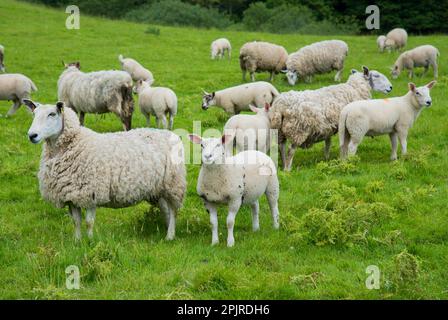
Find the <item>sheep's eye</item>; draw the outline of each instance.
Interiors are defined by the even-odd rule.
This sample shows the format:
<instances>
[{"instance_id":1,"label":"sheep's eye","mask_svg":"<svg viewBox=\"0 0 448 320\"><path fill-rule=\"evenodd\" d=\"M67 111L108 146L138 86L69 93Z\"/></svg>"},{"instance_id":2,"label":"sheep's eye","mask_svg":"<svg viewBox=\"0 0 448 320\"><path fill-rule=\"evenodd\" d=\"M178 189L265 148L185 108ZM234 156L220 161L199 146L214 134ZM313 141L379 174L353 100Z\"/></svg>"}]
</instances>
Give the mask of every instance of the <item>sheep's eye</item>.
<instances>
[{"instance_id":1,"label":"sheep's eye","mask_svg":"<svg viewBox=\"0 0 448 320\"><path fill-rule=\"evenodd\" d=\"M420 93L418 92L416 92L416 95L420 96Z\"/></svg>"},{"instance_id":2,"label":"sheep's eye","mask_svg":"<svg viewBox=\"0 0 448 320\"><path fill-rule=\"evenodd\" d=\"M49 117L55 117L56 115L57 114L53 112L49 114Z\"/></svg>"}]
</instances>

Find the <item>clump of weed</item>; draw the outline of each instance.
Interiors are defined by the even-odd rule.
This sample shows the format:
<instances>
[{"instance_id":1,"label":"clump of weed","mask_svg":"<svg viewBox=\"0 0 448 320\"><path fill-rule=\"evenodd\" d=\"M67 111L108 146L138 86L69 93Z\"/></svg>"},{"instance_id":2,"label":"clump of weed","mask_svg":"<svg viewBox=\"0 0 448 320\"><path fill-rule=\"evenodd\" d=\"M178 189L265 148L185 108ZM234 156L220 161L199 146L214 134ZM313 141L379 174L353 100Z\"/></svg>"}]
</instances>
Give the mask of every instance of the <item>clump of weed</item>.
<instances>
[{"instance_id":1,"label":"clump of weed","mask_svg":"<svg viewBox=\"0 0 448 320\"><path fill-rule=\"evenodd\" d=\"M234 286L236 280L233 273L229 270L226 270L222 268L208 268L202 270L196 274L192 282L193 290L201 292L218 292L225 291Z\"/></svg>"},{"instance_id":2,"label":"clump of weed","mask_svg":"<svg viewBox=\"0 0 448 320\"><path fill-rule=\"evenodd\" d=\"M150 26L145 30L146 35L147 34L152 34L158 36L160 35L160 29L156 27Z\"/></svg>"},{"instance_id":3,"label":"clump of weed","mask_svg":"<svg viewBox=\"0 0 448 320\"><path fill-rule=\"evenodd\" d=\"M33 288L32 290L35 299L44 300L65 300L69 298L69 296L66 290L62 288L58 288L51 284L47 286L42 288L40 287Z\"/></svg>"},{"instance_id":4,"label":"clump of weed","mask_svg":"<svg viewBox=\"0 0 448 320\"><path fill-rule=\"evenodd\" d=\"M364 203L357 195L356 188L347 186L336 181L331 181L324 185L321 194L320 193L322 208L310 208L300 221L299 231L307 242L318 245L339 244L343 244L350 245L354 243L367 242L367 237L372 227L394 216L395 209L387 204L379 202Z\"/></svg>"},{"instance_id":5,"label":"clump of weed","mask_svg":"<svg viewBox=\"0 0 448 320\"><path fill-rule=\"evenodd\" d=\"M403 164L402 162L396 161L395 161L392 166L392 169L390 175L397 180L404 180L406 179L408 174L407 170Z\"/></svg>"},{"instance_id":6,"label":"clump of weed","mask_svg":"<svg viewBox=\"0 0 448 320\"><path fill-rule=\"evenodd\" d=\"M329 175L336 174L349 174L358 173L359 169L358 165L361 159L357 156L352 156L345 160L335 159L328 161L319 162L316 167L319 172L325 174Z\"/></svg>"},{"instance_id":7,"label":"clump of weed","mask_svg":"<svg viewBox=\"0 0 448 320\"><path fill-rule=\"evenodd\" d=\"M431 197L438 190L432 185L424 185L417 188L413 191L410 188L406 188L396 194L395 198L397 199L395 204L396 208L402 211L408 211L411 207L414 202L422 198Z\"/></svg>"},{"instance_id":8,"label":"clump of weed","mask_svg":"<svg viewBox=\"0 0 448 320\"><path fill-rule=\"evenodd\" d=\"M415 284L420 276L420 267L421 263L419 259L414 255L410 253L406 250L405 250L393 257L393 269L390 276L390 279L397 288L406 286L410 284Z\"/></svg>"},{"instance_id":9,"label":"clump of weed","mask_svg":"<svg viewBox=\"0 0 448 320\"><path fill-rule=\"evenodd\" d=\"M188 289L185 284L182 284L171 291L167 293L162 296L164 300L191 300L194 298L190 292L189 293Z\"/></svg>"},{"instance_id":10,"label":"clump of weed","mask_svg":"<svg viewBox=\"0 0 448 320\"><path fill-rule=\"evenodd\" d=\"M370 194L374 194L384 190L385 185L383 180L375 180L373 181L368 182L365 188L366 193Z\"/></svg>"},{"instance_id":11,"label":"clump of weed","mask_svg":"<svg viewBox=\"0 0 448 320\"><path fill-rule=\"evenodd\" d=\"M400 230L394 230L387 232L382 238L374 237L373 240L384 245L390 246L395 244L401 239L402 235Z\"/></svg>"},{"instance_id":12,"label":"clump of weed","mask_svg":"<svg viewBox=\"0 0 448 320\"><path fill-rule=\"evenodd\" d=\"M315 289L317 288L318 281L323 275L322 273L318 272L313 272L315 273L300 275L290 277L290 283L297 286L301 289L305 289L311 287Z\"/></svg>"},{"instance_id":13,"label":"clump of weed","mask_svg":"<svg viewBox=\"0 0 448 320\"><path fill-rule=\"evenodd\" d=\"M84 255L83 261L84 273L82 275L85 280L104 280L112 274L114 266L116 262L118 254L116 249L111 247L103 242L98 242L89 252Z\"/></svg>"}]
</instances>

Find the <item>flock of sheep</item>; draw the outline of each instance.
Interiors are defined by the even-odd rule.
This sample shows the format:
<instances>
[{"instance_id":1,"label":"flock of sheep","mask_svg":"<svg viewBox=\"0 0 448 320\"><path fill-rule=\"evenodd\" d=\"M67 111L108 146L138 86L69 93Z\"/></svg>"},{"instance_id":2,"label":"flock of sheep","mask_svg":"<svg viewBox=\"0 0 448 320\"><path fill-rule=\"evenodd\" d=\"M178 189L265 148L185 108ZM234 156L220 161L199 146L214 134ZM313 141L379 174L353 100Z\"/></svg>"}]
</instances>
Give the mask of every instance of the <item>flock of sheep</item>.
<instances>
[{"instance_id":1,"label":"flock of sheep","mask_svg":"<svg viewBox=\"0 0 448 320\"><path fill-rule=\"evenodd\" d=\"M314 75L336 71L335 81L340 81L349 46L341 40L329 40L308 45L289 55L283 47L265 42L248 42L241 47L239 60L244 79L249 71L252 82L210 93L204 92L201 106L205 110L212 106L220 107L231 116L224 128L224 135L220 138L204 138L192 134L188 137L193 143L201 145L202 164L196 189L210 215L212 230L212 244L218 243L217 205L228 205L227 227L228 231L227 246L234 246L233 230L236 216L242 205L251 205L254 232L259 229L259 198L265 193L270 207L274 228L279 228L279 215L278 202L280 190L276 166L267 154L270 148L272 129L278 129L278 142L284 170L291 170L296 148L307 148L321 141L325 142L325 158L329 157L332 136L339 133L341 158L355 154L364 136L389 135L392 147L391 160L397 159L397 147L400 140L403 155L407 150L407 134L423 108L431 105L430 91L436 81L420 87L410 82L408 92L402 97L371 100L373 90L387 94L392 91L392 85L385 75L364 66L361 71L352 70L347 82L312 90L280 92L269 82L255 82L255 72L269 72L271 81L277 73L283 72L292 86L300 79L309 82ZM38 89L29 78L19 74L0 74L0 100L12 100L14 104L7 114L12 116L22 104L26 105L35 117L27 135L32 143L44 142L38 178L42 197L58 207L68 207L75 224L75 236L79 241L81 234L82 209L86 210L87 234L92 238L96 207L123 208L145 201L159 207L166 218L168 240L175 238L176 215L182 205L186 190L186 171L182 139L171 131L177 111L177 96L170 88L153 87L154 75L135 60L119 55L122 71L81 72L79 62L65 64L58 81L58 102L54 105L44 105L30 100L31 93ZM406 68L412 77L414 67L424 67L426 72L431 65L436 78L438 50L434 46L425 45L402 53L391 70L394 79ZM125 132L99 134L83 126L85 113L115 113L122 122ZM407 44L407 33L402 29L395 29L385 36L379 37L377 43L380 50L401 50ZM133 92L139 96L139 106L150 127L150 115L155 116L159 130L141 128L131 130L134 107ZM211 44L211 59L231 58L231 43L222 37ZM4 48L0 45L0 71L4 71ZM251 111L255 114L238 114L242 111Z\"/></svg>"}]
</instances>

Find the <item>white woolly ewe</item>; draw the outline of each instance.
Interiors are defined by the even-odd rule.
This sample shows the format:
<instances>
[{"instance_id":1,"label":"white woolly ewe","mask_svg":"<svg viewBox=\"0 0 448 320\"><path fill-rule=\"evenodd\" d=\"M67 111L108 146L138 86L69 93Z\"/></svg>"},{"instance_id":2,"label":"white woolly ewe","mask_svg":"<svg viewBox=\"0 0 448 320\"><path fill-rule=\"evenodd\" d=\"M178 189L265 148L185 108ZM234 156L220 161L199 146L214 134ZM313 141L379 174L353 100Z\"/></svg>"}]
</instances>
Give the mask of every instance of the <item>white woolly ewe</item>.
<instances>
[{"instance_id":1,"label":"white woolly ewe","mask_svg":"<svg viewBox=\"0 0 448 320\"><path fill-rule=\"evenodd\" d=\"M406 30L405 30L401 28L396 28L392 30L386 35L386 39L384 44L384 48L388 50L389 52L397 50L401 50L403 48L407 45L408 34L407 34Z\"/></svg>"},{"instance_id":2,"label":"white woolly ewe","mask_svg":"<svg viewBox=\"0 0 448 320\"><path fill-rule=\"evenodd\" d=\"M337 70L335 77L335 81L340 81L344 65L345 60L348 54L348 46L344 41L338 40L326 40L309 45L302 48L289 56L286 65L287 70L286 73L289 84L294 85L299 77L304 79L309 83L315 74L322 74Z\"/></svg>"},{"instance_id":3,"label":"white woolly ewe","mask_svg":"<svg viewBox=\"0 0 448 320\"><path fill-rule=\"evenodd\" d=\"M340 116L339 131L340 149L342 158L346 158L349 154L354 155L364 136L375 136L388 134L390 138L392 147L391 160L397 160L397 153L398 139L400 142L403 156L407 153L407 136L410 128L411 128L424 107L430 107L432 103L430 95L430 89L435 85L436 81L431 81L428 85L417 88L414 83L409 83L409 92L404 96L386 99L366 100L356 101L349 104L343 109Z\"/></svg>"},{"instance_id":4,"label":"white woolly ewe","mask_svg":"<svg viewBox=\"0 0 448 320\"><path fill-rule=\"evenodd\" d=\"M22 99L29 99L32 92L37 91L37 88L31 79L21 74L2 74L0 77L0 100L12 100L14 103L6 115L9 116L15 114L18 109L22 104Z\"/></svg>"},{"instance_id":5,"label":"white woolly ewe","mask_svg":"<svg viewBox=\"0 0 448 320\"><path fill-rule=\"evenodd\" d=\"M438 49L431 45L424 45L415 48L411 50L406 51L401 54L396 61L392 70L392 76L395 80L399 75L405 69L409 71L409 78L412 78L414 73L413 70L416 67L424 67L424 71L422 75L423 76L427 73L430 66L433 68L434 78L438 78L438 67L437 60L440 54Z\"/></svg>"},{"instance_id":6,"label":"white woolly ewe","mask_svg":"<svg viewBox=\"0 0 448 320\"><path fill-rule=\"evenodd\" d=\"M122 68L122 70L130 74L130 75L134 82L141 80L148 82L149 84L153 84L154 83L154 79L153 75L149 70L145 68L137 61L131 58L124 58L123 55L119 55L118 59L121 64Z\"/></svg>"},{"instance_id":7,"label":"white woolly ewe","mask_svg":"<svg viewBox=\"0 0 448 320\"><path fill-rule=\"evenodd\" d=\"M38 106L30 100L24 100L35 116L28 133L29 138L32 143L44 142L38 177L42 198L61 208L68 206L75 224L75 236L78 241L81 237L81 209L87 209L86 219L89 237L93 237L93 229L96 207L123 208L145 201L158 206L165 215L168 227L167 239L172 240L175 235L175 223L176 213L182 205L186 187L184 158L182 142L178 136L166 130L139 129L123 132L100 134L81 126L73 110L65 107L61 101L54 105L46 105Z\"/></svg>"},{"instance_id":8,"label":"white woolly ewe","mask_svg":"<svg viewBox=\"0 0 448 320\"><path fill-rule=\"evenodd\" d=\"M202 164L197 185L197 193L203 199L205 207L210 214L210 221L212 225L212 245L219 243L218 228L217 206L221 204L228 205L227 227L228 229L227 246L232 247L235 243L233 232L236 216L241 206L247 204L251 206L253 227L254 232L259 230L259 198L265 193L271 210L274 228L279 228L278 198L280 189L275 165L271 158L261 152L252 150L242 152L232 157L226 157L225 145L230 141L225 135L219 139L204 139L195 135L189 135L190 140L196 144L200 144L202 148Z\"/></svg>"}]
</instances>

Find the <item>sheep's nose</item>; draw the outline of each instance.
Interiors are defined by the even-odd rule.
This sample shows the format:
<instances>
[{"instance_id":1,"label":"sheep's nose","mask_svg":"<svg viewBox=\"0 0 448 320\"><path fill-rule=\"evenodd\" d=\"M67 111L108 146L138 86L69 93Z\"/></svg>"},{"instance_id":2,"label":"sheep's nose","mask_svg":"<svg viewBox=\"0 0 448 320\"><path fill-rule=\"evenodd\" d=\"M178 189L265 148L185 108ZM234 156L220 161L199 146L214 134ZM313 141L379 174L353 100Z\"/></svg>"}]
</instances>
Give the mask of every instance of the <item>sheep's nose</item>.
<instances>
[{"instance_id":1,"label":"sheep's nose","mask_svg":"<svg viewBox=\"0 0 448 320\"><path fill-rule=\"evenodd\" d=\"M35 143L36 139L38 136L38 134L34 133L29 133L28 136L30 141L34 143Z\"/></svg>"},{"instance_id":2,"label":"sheep's nose","mask_svg":"<svg viewBox=\"0 0 448 320\"><path fill-rule=\"evenodd\" d=\"M213 155L205 155L206 160L209 160L212 156Z\"/></svg>"},{"instance_id":3,"label":"sheep's nose","mask_svg":"<svg viewBox=\"0 0 448 320\"><path fill-rule=\"evenodd\" d=\"M209 109L208 108L206 105L202 105L202 109L205 110Z\"/></svg>"},{"instance_id":4,"label":"sheep's nose","mask_svg":"<svg viewBox=\"0 0 448 320\"><path fill-rule=\"evenodd\" d=\"M432 104L432 101L428 100L427 102L426 100L426 105L429 106Z\"/></svg>"}]
</instances>

